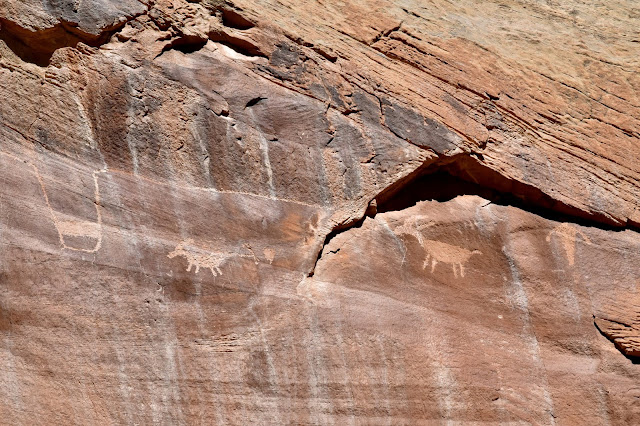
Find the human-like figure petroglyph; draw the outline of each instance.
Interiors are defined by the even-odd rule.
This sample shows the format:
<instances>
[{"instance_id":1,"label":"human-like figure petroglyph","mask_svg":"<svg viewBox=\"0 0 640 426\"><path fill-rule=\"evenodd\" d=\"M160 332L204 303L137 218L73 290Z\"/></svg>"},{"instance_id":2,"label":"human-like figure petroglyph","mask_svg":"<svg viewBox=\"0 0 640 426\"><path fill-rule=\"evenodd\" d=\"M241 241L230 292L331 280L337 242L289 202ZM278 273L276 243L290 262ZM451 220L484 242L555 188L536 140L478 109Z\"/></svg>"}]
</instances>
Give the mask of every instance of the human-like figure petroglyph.
<instances>
[{"instance_id":1,"label":"human-like figure petroglyph","mask_svg":"<svg viewBox=\"0 0 640 426\"><path fill-rule=\"evenodd\" d=\"M182 256L187 260L188 264L186 271L190 272L194 266L196 275L201 268L209 268L214 277L222 274L220 267L224 263L231 258L236 257L252 259L257 265L258 261L249 245L245 245L251 253L250 255L226 252L216 252L207 250L196 246L193 239L189 238L179 243L174 250L167 255L168 258L174 258L177 256Z\"/></svg>"},{"instance_id":2,"label":"human-like figure petroglyph","mask_svg":"<svg viewBox=\"0 0 640 426\"><path fill-rule=\"evenodd\" d=\"M98 180L98 175L102 173L106 173L106 170L97 170L92 173L94 184L94 194L95 200L94 204L96 211L96 222L86 221L70 221L60 220L56 212L50 204L45 185L37 167L32 164L35 173L41 188L47 206L59 236L59 240L63 248L71 250L90 253L94 253L101 249L102 241L102 220L100 208L100 196ZM69 245L64 237L83 237L95 240L95 245L91 248L79 248Z\"/></svg>"},{"instance_id":3,"label":"human-like figure petroglyph","mask_svg":"<svg viewBox=\"0 0 640 426\"><path fill-rule=\"evenodd\" d=\"M265 248L263 251L263 253L266 259L269 263L270 264L272 264L276 254L275 250L270 248Z\"/></svg>"},{"instance_id":4,"label":"human-like figure petroglyph","mask_svg":"<svg viewBox=\"0 0 640 426\"><path fill-rule=\"evenodd\" d=\"M546 241L550 242L553 234L560 238L562 244L566 254L569 263L572 267L575 262L575 245L577 240L577 236L580 235L585 243L589 245L592 244L589 238L580 230L568 223L562 223L554 228L546 237Z\"/></svg>"},{"instance_id":5,"label":"human-like figure petroglyph","mask_svg":"<svg viewBox=\"0 0 640 426\"><path fill-rule=\"evenodd\" d=\"M70 250L91 253L95 253L101 248L102 242L102 218L100 208L100 194L98 180L98 175L102 173L106 173L107 169L97 170L92 173L94 185L94 194L95 200L94 204L96 211L96 221L77 221L61 220L58 213L53 209L49 199L44 181L38 168L33 162L27 161L6 153L1 153L16 161L20 161L28 164L33 171L41 189L46 205L58 234L59 240L62 248ZM83 237L95 240L95 245L91 248L82 248L74 247L67 242L65 237Z\"/></svg>"},{"instance_id":6,"label":"human-like figure petroglyph","mask_svg":"<svg viewBox=\"0 0 640 426\"><path fill-rule=\"evenodd\" d=\"M478 250L470 250L457 246L435 240L425 239L421 231L434 225L433 222L418 224L419 216L406 220L402 226L395 228L394 232L399 235L410 235L415 237L426 253L425 259L423 263L423 270L430 264L432 274L437 264L440 263L450 264L452 268L454 275L457 279L459 271L460 277L464 277L464 266L474 254L483 254Z\"/></svg>"}]
</instances>

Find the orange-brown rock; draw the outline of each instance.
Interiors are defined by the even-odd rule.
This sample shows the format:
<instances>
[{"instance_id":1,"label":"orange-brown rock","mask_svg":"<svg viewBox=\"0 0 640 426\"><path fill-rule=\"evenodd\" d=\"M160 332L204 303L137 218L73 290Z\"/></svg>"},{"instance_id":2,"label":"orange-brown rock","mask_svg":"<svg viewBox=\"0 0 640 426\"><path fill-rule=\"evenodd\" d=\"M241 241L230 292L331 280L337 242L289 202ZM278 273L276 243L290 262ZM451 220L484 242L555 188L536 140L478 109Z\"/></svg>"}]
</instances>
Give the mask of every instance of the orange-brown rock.
<instances>
[{"instance_id":1,"label":"orange-brown rock","mask_svg":"<svg viewBox=\"0 0 640 426\"><path fill-rule=\"evenodd\" d=\"M634 424L639 423L640 327L637 286L640 282L640 37L638 8L632 1L446 1L138 0L34 1L0 0L0 401L1 424Z\"/></svg>"}]
</instances>

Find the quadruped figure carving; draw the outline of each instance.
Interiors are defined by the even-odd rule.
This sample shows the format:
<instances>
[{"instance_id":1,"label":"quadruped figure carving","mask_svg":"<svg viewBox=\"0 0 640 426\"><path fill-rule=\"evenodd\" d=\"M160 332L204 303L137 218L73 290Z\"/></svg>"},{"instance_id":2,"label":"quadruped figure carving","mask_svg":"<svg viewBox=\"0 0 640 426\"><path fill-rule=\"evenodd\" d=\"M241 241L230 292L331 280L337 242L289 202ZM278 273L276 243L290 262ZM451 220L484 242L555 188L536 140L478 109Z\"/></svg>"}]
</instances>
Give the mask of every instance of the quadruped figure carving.
<instances>
[{"instance_id":1,"label":"quadruped figure carving","mask_svg":"<svg viewBox=\"0 0 640 426\"><path fill-rule=\"evenodd\" d=\"M188 263L186 271L189 272L195 267L195 273L197 274L201 268L208 268L214 277L222 274L220 266L231 258L237 257L253 259L256 264L259 262L249 245L245 245L252 255L235 253L210 251L196 246L193 238L188 238L177 245L174 250L166 256L171 259L180 256L185 258Z\"/></svg>"},{"instance_id":2,"label":"quadruped figure carving","mask_svg":"<svg viewBox=\"0 0 640 426\"><path fill-rule=\"evenodd\" d=\"M455 277L464 277L465 273L464 266L474 254L482 254L481 250L470 250L454 245L435 240L425 239L421 230L434 226L434 222L429 222L421 224L417 223L418 217L406 220L402 226L396 228L394 232L399 235L410 235L415 237L425 251L426 255L423 264L423 270L430 264L432 274L437 264L440 263L451 265Z\"/></svg>"},{"instance_id":3,"label":"quadruped figure carving","mask_svg":"<svg viewBox=\"0 0 640 426\"><path fill-rule=\"evenodd\" d=\"M458 271L461 277L465 276L464 265L468 262L472 255L483 253L479 250L473 250L471 251L461 247L434 240L425 240L425 244L422 245L426 252L426 256L423 265L423 269L426 269L427 265L431 262L431 271L433 274L436 264L440 262L451 265L455 277L458 278ZM456 272L456 265L459 269Z\"/></svg>"}]
</instances>

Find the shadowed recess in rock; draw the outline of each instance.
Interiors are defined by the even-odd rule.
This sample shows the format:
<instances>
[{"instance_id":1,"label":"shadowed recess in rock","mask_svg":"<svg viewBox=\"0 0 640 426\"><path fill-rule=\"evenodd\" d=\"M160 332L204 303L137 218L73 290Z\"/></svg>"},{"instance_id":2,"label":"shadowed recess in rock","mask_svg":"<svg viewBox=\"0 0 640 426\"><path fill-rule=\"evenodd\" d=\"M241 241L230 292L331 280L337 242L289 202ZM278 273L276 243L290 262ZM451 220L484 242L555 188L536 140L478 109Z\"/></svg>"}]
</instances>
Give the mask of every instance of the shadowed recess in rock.
<instances>
[{"instance_id":1,"label":"shadowed recess in rock","mask_svg":"<svg viewBox=\"0 0 640 426\"><path fill-rule=\"evenodd\" d=\"M24 61L44 67L49 65L51 58L56 50L66 47L75 47L81 42L93 47L98 47L108 42L112 35L125 25L126 21L114 25L108 28L102 29L100 33L96 35L85 32L78 28L77 24L71 22L61 21L52 27L36 31L30 31L8 20L0 18L0 40L4 41L8 48Z\"/></svg>"},{"instance_id":2,"label":"shadowed recess in rock","mask_svg":"<svg viewBox=\"0 0 640 426\"><path fill-rule=\"evenodd\" d=\"M477 195L488 200L488 204L493 204L516 207L546 219L564 223L572 223L612 231L621 231L635 228L627 223L625 227L611 220L607 217L575 208L554 199L535 187L506 177L484 165L481 161L466 154L462 154L427 163L405 178L396 182L383 191L373 200L363 217L356 221L335 227L327 236L313 268L309 274L310 277L314 275L315 267L322 256L323 250L336 235L361 226L368 215L374 217L378 213L406 210L421 201L434 200L441 202L449 201L461 195Z\"/></svg>"},{"instance_id":3,"label":"shadowed recess in rock","mask_svg":"<svg viewBox=\"0 0 640 426\"><path fill-rule=\"evenodd\" d=\"M210 40L228 47L236 52L245 56L258 57L266 57L259 47L247 39L234 36L223 30L216 30L208 33L208 39L200 36L184 35L173 40L164 47L159 55L171 50L177 50L183 53L188 54L197 52L203 48L207 43Z\"/></svg>"},{"instance_id":4,"label":"shadowed recess in rock","mask_svg":"<svg viewBox=\"0 0 640 426\"><path fill-rule=\"evenodd\" d=\"M608 318L603 318L594 315L594 325L601 334L613 343L618 350L628 359L634 364L640 364L640 344L639 331L637 321L628 321L629 323L619 320Z\"/></svg>"},{"instance_id":5,"label":"shadowed recess in rock","mask_svg":"<svg viewBox=\"0 0 640 426\"><path fill-rule=\"evenodd\" d=\"M544 218L561 222L570 222L610 230L620 230L633 228L628 224L620 224L603 215L569 206L555 199L533 186L506 177L484 165L481 161L465 154L461 154L435 163L427 164L403 181L398 182L376 197L378 212L396 211L410 207L421 201L427 200L448 201L460 195L478 195L496 204L513 206L528 211Z\"/></svg>"},{"instance_id":6,"label":"shadowed recess in rock","mask_svg":"<svg viewBox=\"0 0 640 426\"><path fill-rule=\"evenodd\" d=\"M172 50L176 50L186 54L192 53L196 52L201 49L207 44L208 40L197 36L185 35L184 36L177 38L173 40L163 48L160 54Z\"/></svg>"},{"instance_id":7,"label":"shadowed recess in rock","mask_svg":"<svg viewBox=\"0 0 640 426\"><path fill-rule=\"evenodd\" d=\"M237 12L232 9L228 7L221 7L217 10L220 13L223 24L228 27L240 30L247 30L252 28L256 25L247 19Z\"/></svg>"}]
</instances>

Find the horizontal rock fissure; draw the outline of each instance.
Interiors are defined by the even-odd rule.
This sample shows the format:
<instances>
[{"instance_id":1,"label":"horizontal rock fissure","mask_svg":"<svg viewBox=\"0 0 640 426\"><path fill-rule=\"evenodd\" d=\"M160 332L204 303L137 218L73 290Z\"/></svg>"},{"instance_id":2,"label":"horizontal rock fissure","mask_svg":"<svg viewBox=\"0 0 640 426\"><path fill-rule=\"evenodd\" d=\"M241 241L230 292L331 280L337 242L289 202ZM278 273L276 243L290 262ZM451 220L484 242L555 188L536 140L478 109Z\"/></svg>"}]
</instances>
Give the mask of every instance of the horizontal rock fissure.
<instances>
[{"instance_id":1,"label":"horizontal rock fissure","mask_svg":"<svg viewBox=\"0 0 640 426\"><path fill-rule=\"evenodd\" d=\"M508 178L486 166L482 161L467 154L461 154L449 157L442 156L435 160L429 160L411 174L386 188L373 199L368 210L359 220L337 226L327 235L318 255L317 259L309 276L313 276L315 268L322 256L323 250L336 235L361 226L368 215L373 217L378 213L405 210L422 201L432 200L444 202L463 195L477 195L488 200L487 205L492 204L515 207L549 220L564 223L569 223L611 231L622 231L627 229L638 230L630 224L621 225L601 214L584 211L555 199L534 186Z\"/></svg>"},{"instance_id":2,"label":"horizontal rock fissure","mask_svg":"<svg viewBox=\"0 0 640 426\"><path fill-rule=\"evenodd\" d=\"M196 52L203 48L207 44L208 40L197 36L184 35L173 40L164 47L161 52L158 56L159 56L168 51L172 50L176 50L186 54Z\"/></svg>"},{"instance_id":3,"label":"horizontal rock fissure","mask_svg":"<svg viewBox=\"0 0 640 426\"><path fill-rule=\"evenodd\" d=\"M244 38L235 37L223 31L215 31L210 33L207 37L194 35L184 35L176 38L166 45L156 57L160 56L164 53L171 50L177 50L186 54L195 53L203 49L209 40L216 43L223 45L242 55L252 57L267 57L260 49L260 48Z\"/></svg>"}]
</instances>

